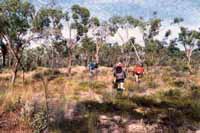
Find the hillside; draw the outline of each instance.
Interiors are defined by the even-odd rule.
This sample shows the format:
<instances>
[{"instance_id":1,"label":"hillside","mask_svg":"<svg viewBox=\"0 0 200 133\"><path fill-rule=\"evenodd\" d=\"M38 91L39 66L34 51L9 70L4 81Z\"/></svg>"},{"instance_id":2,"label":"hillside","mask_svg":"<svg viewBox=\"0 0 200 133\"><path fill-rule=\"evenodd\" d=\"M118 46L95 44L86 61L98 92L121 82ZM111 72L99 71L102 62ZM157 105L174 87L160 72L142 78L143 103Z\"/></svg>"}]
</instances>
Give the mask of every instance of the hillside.
<instances>
[{"instance_id":1,"label":"hillside","mask_svg":"<svg viewBox=\"0 0 200 133\"><path fill-rule=\"evenodd\" d=\"M112 83L113 79L112 74L112 68L100 67L98 77L94 80L89 80L89 75L85 67L75 67L72 72L72 77L67 77L66 68L58 69L38 68L32 72L25 73L25 83L22 82L22 77L17 79L15 86L12 88L9 84L10 75L9 70L4 70L0 75L0 128L1 132L12 132L16 131L21 132L41 132L47 125L49 126L48 131L57 133L72 132L105 132L120 133L124 132L131 133L139 133L146 132L150 133L159 132L187 132L196 133L200 128L200 106L199 102L200 96L200 72L190 75L187 73L180 73L169 67L164 67L148 68L140 84L139 85L134 82L134 79L130 72L125 83L126 90L122 95L112 88Z\"/></svg>"}]
</instances>

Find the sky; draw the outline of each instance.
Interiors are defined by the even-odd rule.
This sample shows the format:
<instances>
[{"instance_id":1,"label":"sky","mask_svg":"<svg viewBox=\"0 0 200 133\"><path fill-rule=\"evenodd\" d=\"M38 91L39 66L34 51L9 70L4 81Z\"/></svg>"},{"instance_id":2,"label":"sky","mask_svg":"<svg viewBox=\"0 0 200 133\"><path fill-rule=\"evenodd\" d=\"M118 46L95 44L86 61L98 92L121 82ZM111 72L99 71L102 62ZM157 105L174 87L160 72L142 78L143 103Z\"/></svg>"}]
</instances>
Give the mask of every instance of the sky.
<instances>
[{"instance_id":1,"label":"sky","mask_svg":"<svg viewBox=\"0 0 200 133\"><path fill-rule=\"evenodd\" d=\"M159 34L155 38L162 41L165 35L166 31L171 30L172 32L171 36L165 41L169 41L177 37L180 32L180 26L184 26L190 29L198 30L200 26L200 0L54 0L57 7L67 11L72 5L77 4L86 7L90 10L91 16L97 16L101 21L107 20L111 17L117 15L121 16L125 16L130 15L137 18L142 17L146 20L153 17L153 12L157 11L157 17L161 18L162 22L162 26L161 26ZM120 36L122 35L124 40L128 41L132 37L136 37L136 42L142 46L144 46L143 34L137 27L129 30L129 36L126 36L126 32L122 29L118 30L114 37L109 36L107 39L108 43L114 43L123 44ZM35 4L37 9L48 4L50 0L29 0L34 4ZM180 17L184 19L184 22L179 25L170 25L175 17ZM62 32L64 37L68 39L68 31L67 26L64 25ZM182 49L184 47L178 46Z\"/></svg>"},{"instance_id":2,"label":"sky","mask_svg":"<svg viewBox=\"0 0 200 133\"><path fill-rule=\"evenodd\" d=\"M163 20L163 21L168 22L172 21L174 17L180 17L184 18L184 24L190 26L200 26L200 0L55 0L56 4L61 8L65 10L70 8L73 4L79 4L88 8L93 16L96 16L102 20L106 20L115 15L120 15L122 16L131 15L135 17L143 17L144 19L148 19L151 18L154 11L157 11L157 16ZM42 5L46 5L50 0L31 0L38 8L42 6Z\"/></svg>"}]
</instances>

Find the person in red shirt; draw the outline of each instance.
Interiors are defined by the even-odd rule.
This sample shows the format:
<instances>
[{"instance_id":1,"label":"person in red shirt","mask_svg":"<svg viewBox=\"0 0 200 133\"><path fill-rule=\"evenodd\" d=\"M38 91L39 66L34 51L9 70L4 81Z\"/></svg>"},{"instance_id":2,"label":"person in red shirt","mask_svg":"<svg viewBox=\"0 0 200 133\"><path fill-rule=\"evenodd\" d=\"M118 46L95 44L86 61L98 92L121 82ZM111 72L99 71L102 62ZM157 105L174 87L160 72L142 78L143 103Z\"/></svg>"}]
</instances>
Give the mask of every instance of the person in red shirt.
<instances>
[{"instance_id":1,"label":"person in red shirt","mask_svg":"<svg viewBox=\"0 0 200 133\"><path fill-rule=\"evenodd\" d=\"M144 72L144 69L143 64L138 63L134 68L133 70L133 74L135 77L136 82L139 83L139 78L143 76Z\"/></svg>"}]
</instances>

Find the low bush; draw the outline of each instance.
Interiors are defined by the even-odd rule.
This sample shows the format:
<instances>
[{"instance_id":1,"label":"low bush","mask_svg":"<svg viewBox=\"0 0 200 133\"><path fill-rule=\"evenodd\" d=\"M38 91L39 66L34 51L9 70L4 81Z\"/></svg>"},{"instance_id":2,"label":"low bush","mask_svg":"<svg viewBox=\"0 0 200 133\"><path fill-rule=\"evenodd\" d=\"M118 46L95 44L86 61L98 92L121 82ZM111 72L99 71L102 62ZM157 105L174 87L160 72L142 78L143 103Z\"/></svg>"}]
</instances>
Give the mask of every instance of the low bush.
<instances>
[{"instance_id":1,"label":"low bush","mask_svg":"<svg viewBox=\"0 0 200 133\"><path fill-rule=\"evenodd\" d=\"M190 118L199 122L200 122L200 101L193 101L188 109L188 112L186 112Z\"/></svg>"},{"instance_id":2,"label":"low bush","mask_svg":"<svg viewBox=\"0 0 200 133\"><path fill-rule=\"evenodd\" d=\"M165 92L164 91L164 96L169 97L174 97L174 98L182 96L181 95L181 93L180 89L170 89L169 91Z\"/></svg>"},{"instance_id":3,"label":"low bush","mask_svg":"<svg viewBox=\"0 0 200 133\"><path fill-rule=\"evenodd\" d=\"M176 82L175 80L173 84L177 87L184 87L185 85L185 81L181 80L176 80Z\"/></svg>"},{"instance_id":4,"label":"low bush","mask_svg":"<svg viewBox=\"0 0 200 133\"><path fill-rule=\"evenodd\" d=\"M34 129L34 133L39 133L44 132L44 131L47 127L48 125L47 120L47 116L46 111L42 110L38 112L34 114L34 115L30 123L31 127Z\"/></svg>"},{"instance_id":5,"label":"low bush","mask_svg":"<svg viewBox=\"0 0 200 133\"><path fill-rule=\"evenodd\" d=\"M12 97L14 98L10 98L4 99L3 104L3 108L5 112L13 112L18 109L21 108L22 105L20 97Z\"/></svg>"},{"instance_id":6,"label":"low bush","mask_svg":"<svg viewBox=\"0 0 200 133\"><path fill-rule=\"evenodd\" d=\"M200 100L200 86L194 86L194 84L191 88L191 95L192 99L199 100Z\"/></svg>"},{"instance_id":7,"label":"low bush","mask_svg":"<svg viewBox=\"0 0 200 133\"><path fill-rule=\"evenodd\" d=\"M32 75L32 79L36 80L40 80L44 77L48 77L48 80L52 80L56 78L57 76L61 74L62 73L58 70L54 69L48 69L46 70L40 71L35 73Z\"/></svg>"}]
</instances>

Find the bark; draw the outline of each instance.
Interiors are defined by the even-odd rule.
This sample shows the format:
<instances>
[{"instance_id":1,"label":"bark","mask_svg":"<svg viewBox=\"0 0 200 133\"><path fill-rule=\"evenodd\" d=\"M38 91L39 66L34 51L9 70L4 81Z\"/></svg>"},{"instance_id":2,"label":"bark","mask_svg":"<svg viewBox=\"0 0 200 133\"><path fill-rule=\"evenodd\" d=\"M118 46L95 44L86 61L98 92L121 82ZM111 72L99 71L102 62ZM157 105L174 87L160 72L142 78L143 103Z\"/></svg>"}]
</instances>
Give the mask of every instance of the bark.
<instances>
[{"instance_id":1,"label":"bark","mask_svg":"<svg viewBox=\"0 0 200 133\"><path fill-rule=\"evenodd\" d=\"M6 64L6 59L7 49L5 45L3 45L1 50L2 52L2 57L3 61L2 64L4 68Z\"/></svg>"},{"instance_id":2,"label":"bark","mask_svg":"<svg viewBox=\"0 0 200 133\"><path fill-rule=\"evenodd\" d=\"M19 62L18 61L14 64L13 69L13 73L11 83L13 86L16 80L18 70Z\"/></svg>"},{"instance_id":3,"label":"bark","mask_svg":"<svg viewBox=\"0 0 200 133\"><path fill-rule=\"evenodd\" d=\"M190 73L192 73L191 61L192 51L193 53L193 48L192 47L188 48L187 49L186 45L184 45L186 57L187 57L187 65Z\"/></svg>"},{"instance_id":4,"label":"bark","mask_svg":"<svg viewBox=\"0 0 200 133\"><path fill-rule=\"evenodd\" d=\"M72 51L70 49L68 52L68 75L71 76L71 71L72 67L71 69L72 65Z\"/></svg>"},{"instance_id":5,"label":"bark","mask_svg":"<svg viewBox=\"0 0 200 133\"><path fill-rule=\"evenodd\" d=\"M12 56L13 56L14 60L16 60L16 62L13 66L13 74L11 82L13 86L17 77L18 67L21 66L23 71L23 84L24 82L24 72L25 70L21 62L22 52L19 51L19 49L15 51L12 46L11 41L12 40L8 37L4 37L4 38L7 42L8 46L8 49ZM19 55L20 52L21 55Z\"/></svg>"},{"instance_id":6,"label":"bark","mask_svg":"<svg viewBox=\"0 0 200 133\"><path fill-rule=\"evenodd\" d=\"M47 133L48 132L49 124L49 111L48 98L48 82L46 78L44 78L46 79L42 78L42 81L44 88L45 101L46 111L46 118L47 124L45 129Z\"/></svg>"},{"instance_id":7,"label":"bark","mask_svg":"<svg viewBox=\"0 0 200 133\"><path fill-rule=\"evenodd\" d=\"M138 61L141 62L141 59L136 48L133 43L131 43L133 47L137 57Z\"/></svg>"},{"instance_id":8,"label":"bark","mask_svg":"<svg viewBox=\"0 0 200 133\"><path fill-rule=\"evenodd\" d=\"M187 59L187 65L190 72L191 74L192 72L191 61L191 57L192 53L189 51L188 50Z\"/></svg>"},{"instance_id":9,"label":"bark","mask_svg":"<svg viewBox=\"0 0 200 133\"><path fill-rule=\"evenodd\" d=\"M2 57L3 55L3 63L2 64L4 68L6 65L5 61L6 57L3 53Z\"/></svg>"},{"instance_id":10,"label":"bark","mask_svg":"<svg viewBox=\"0 0 200 133\"><path fill-rule=\"evenodd\" d=\"M95 55L96 63L99 64L99 54L100 46L100 42L97 42L96 47L96 54Z\"/></svg>"}]
</instances>

